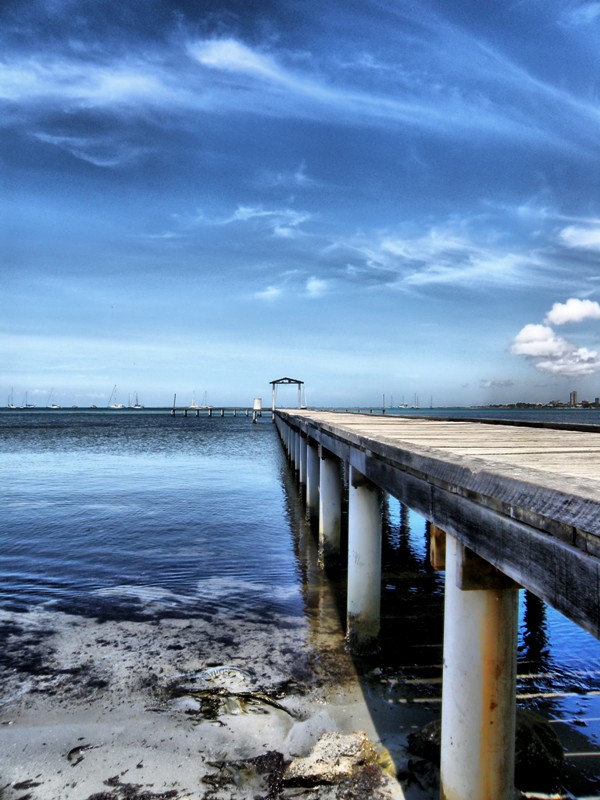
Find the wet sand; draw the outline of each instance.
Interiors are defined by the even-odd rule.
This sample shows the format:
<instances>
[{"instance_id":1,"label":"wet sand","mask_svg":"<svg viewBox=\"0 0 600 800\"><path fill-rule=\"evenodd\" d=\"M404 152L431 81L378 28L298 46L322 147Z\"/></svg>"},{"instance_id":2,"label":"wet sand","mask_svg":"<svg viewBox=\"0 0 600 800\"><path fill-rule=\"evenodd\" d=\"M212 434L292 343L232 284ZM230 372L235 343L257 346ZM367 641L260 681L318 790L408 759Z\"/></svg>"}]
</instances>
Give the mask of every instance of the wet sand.
<instances>
[{"instance_id":1,"label":"wet sand","mask_svg":"<svg viewBox=\"0 0 600 800\"><path fill-rule=\"evenodd\" d=\"M406 735L431 718L431 709L397 705L379 680L373 680L367 704L351 659L346 652L339 623L321 608L319 620L279 616L276 621L247 613L207 619L158 617L138 620L98 619L41 609L19 614L1 612L0 621L4 665L0 679L0 797L4 800L99 800L182 798L401 798L417 800L431 796L414 785L403 786L380 769L329 788L282 787L279 781L282 762L307 754L322 733L365 731L378 752L383 752L382 736L397 769L404 768Z\"/></svg>"}]
</instances>

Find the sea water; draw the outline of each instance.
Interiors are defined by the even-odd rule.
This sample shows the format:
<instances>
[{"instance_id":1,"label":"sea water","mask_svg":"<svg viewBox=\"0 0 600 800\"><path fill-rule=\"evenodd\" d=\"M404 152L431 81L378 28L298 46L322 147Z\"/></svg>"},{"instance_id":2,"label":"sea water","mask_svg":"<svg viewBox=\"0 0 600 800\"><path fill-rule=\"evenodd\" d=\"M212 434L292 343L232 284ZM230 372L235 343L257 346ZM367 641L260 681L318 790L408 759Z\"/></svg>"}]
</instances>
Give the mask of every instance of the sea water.
<instances>
[{"instance_id":1,"label":"sea water","mask_svg":"<svg viewBox=\"0 0 600 800\"><path fill-rule=\"evenodd\" d=\"M298 547L299 527L303 525L289 467L269 416L260 417L256 425L247 417L172 417L165 411L8 411L0 412L0 499L3 507L0 535L0 611L10 615L11 622L34 609L101 620L152 620L200 618L208 622L228 609L240 619L262 619L276 628L282 620L302 622L315 613L306 596L307 566ZM521 591L518 704L544 713L570 748L571 790L587 797L600 793L597 753L600 748L600 643L529 594ZM384 527L382 601L382 650L376 659L357 666L391 686L409 687L404 702L440 704L442 659L443 573L434 573L427 563L427 524L392 498L387 500ZM343 618L344 571L332 578ZM15 669L15 661L0 651L0 670Z\"/></svg>"},{"instance_id":2,"label":"sea water","mask_svg":"<svg viewBox=\"0 0 600 800\"><path fill-rule=\"evenodd\" d=\"M280 448L268 424L252 425L247 418L172 419L167 413L55 413L0 414L0 483L3 501L2 571L0 575L0 602L9 609L24 609L34 603L52 603L58 610L122 615L143 613L145 606L209 615L217 602L221 609L239 605L300 608L300 591L279 478L282 467Z\"/></svg>"}]
</instances>

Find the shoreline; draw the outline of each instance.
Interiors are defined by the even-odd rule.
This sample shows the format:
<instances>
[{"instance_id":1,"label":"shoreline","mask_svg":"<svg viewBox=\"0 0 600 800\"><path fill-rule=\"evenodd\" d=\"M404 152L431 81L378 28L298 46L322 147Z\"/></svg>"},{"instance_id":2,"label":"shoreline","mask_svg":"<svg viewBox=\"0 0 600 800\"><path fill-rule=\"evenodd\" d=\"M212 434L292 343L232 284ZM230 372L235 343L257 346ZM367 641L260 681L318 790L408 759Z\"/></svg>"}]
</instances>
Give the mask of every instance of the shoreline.
<instances>
[{"instance_id":1,"label":"shoreline","mask_svg":"<svg viewBox=\"0 0 600 800\"><path fill-rule=\"evenodd\" d=\"M203 615L175 606L172 595L145 589L133 614L130 588L122 587L122 603L108 605L100 589L96 616L59 611L50 604L25 611L0 611L0 800L243 800L247 798L389 800L437 800L437 791L427 775L408 770L407 736L439 716L439 691L426 691L432 677L404 679L401 670L372 658L357 667L345 644L334 590L310 558L305 558L304 611L264 615L264 610L247 607ZM278 757L281 764L307 756L323 733L353 734L363 730L385 764L392 763L399 781L382 772L382 784L345 795L343 785L300 790L292 786L271 794L256 766ZM591 752L584 730L550 712L548 716L566 751L566 783L577 796L590 793L574 787L600 763L598 752ZM310 550L311 537L302 536L299 541Z\"/></svg>"},{"instance_id":2,"label":"shoreline","mask_svg":"<svg viewBox=\"0 0 600 800\"><path fill-rule=\"evenodd\" d=\"M385 737L392 757L398 763L407 734L431 718L430 710L395 706L392 713L383 691L371 691L367 704L351 658L345 651L341 631L333 618L321 623L317 637L308 621L293 617L274 623L228 617L208 622L198 618L103 621L39 608L26 613L1 612L0 625L8 652L18 653L22 663L3 672L0 687L0 782L2 800L106 800L166 798L193 800L224 797L244 798L260 794L261 778L238 764L278 752L286 761L307 755L322 733L334 731L346 734L364 730L377 751L381 751L382 719L396 736ZM414 786L409 792L382 771L382 784L365 797L418 800L431 797ZM338 797L335 785L301 797ZM228 781L224 795L215 790L225 774ZM296 796L291 788L276 797Z\"/></svg>"}]
</instances>

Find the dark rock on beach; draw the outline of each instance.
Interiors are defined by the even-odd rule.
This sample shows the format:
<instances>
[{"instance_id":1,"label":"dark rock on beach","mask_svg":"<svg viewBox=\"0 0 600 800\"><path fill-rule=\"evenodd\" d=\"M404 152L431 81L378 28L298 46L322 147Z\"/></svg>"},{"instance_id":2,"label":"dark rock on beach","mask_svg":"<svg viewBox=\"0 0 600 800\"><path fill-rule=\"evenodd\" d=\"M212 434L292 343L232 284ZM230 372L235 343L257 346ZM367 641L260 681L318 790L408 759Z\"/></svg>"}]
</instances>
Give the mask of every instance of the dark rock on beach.
<instances>
[{"instance_id":1,"label":"dark rock on beach","mask_svg":"<svg viewBox=\"0 0 600 800\"><path fill-rule=\"evenodd\" d=\"M564 764L564 754L562 746L552 727L544 718L533 712L517 708L516 729L515 774L515 785L518 789L530 791L552 791L560 788ZM411 768L417 775L422 783L424 776L428 775L429 764L439 771L441 734L441 720L435 720L407 737L409 752L428 764L411 761ZM431 774L427 781L431 782Z\"/></svg>"},{"instance_id":2,"label":"dark rock on beach","mask_svg":"<svg viewBox=\"0 0 600 800\"><path fill-rule=\"evenodd\" d=\"M515 784L519 789L551 790L559 788L564 767L564 754L562 746L552 727L545 719L534 712L518 709L517 714L517 719L515 769Z\"/></svg>"}]
</instances>

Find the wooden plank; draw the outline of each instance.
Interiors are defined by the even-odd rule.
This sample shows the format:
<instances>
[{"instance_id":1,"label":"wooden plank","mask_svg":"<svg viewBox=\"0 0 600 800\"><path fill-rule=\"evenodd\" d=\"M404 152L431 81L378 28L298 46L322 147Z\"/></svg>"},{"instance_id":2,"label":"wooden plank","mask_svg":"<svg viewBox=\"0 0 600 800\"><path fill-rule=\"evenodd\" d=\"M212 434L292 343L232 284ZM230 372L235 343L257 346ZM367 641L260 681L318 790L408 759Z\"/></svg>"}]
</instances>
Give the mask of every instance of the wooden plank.
<instances>
[{"instance_id":1,"label":"wooden plank","mask_svg":"<svg viewBox=\"0 0 600 800\"><path fill-rule=\"evenodd\" d=\"M570 475L600 482L600 434L596 433L593 437L572 431L544 430L533 430L537 440L532 446L530 440L531 436L528 429L507 427L500 431L491 429L503 444L503 448L483 447L480 453L472 449L473 440L485 442L485 431L489 426L473 423L456 422L462 428L459 443L447 439L446 432L452 426L448 423L440 423L439 429L430 421L424 421L431 435L426 441L418 433L423 421L415 419L399 421L391 418L380 418L375 424L368 418L364 421L352 419L347 415L332 416L330 412L307 412L311 414L321 414L320 420L324 424L333 424L342 431L353 433L364 439L369 438L422 452L439 450L446 459L450 453L459 456L480 456L485 462L485 466L494 466L488 462L497 461L523 468L531 468L554 473L561 476ZM439 434L437 438L433 435L437 429ZM515 441L515 432L519 438Z\"/></svg>"}]
</instances>

